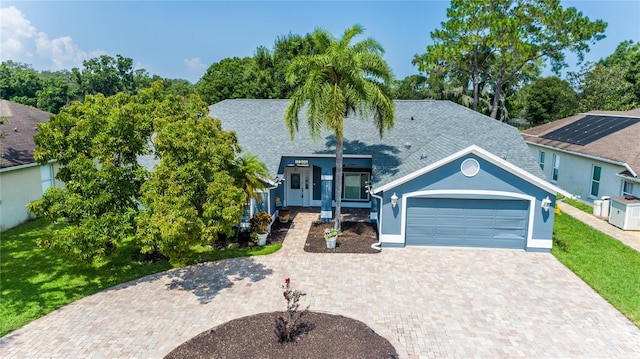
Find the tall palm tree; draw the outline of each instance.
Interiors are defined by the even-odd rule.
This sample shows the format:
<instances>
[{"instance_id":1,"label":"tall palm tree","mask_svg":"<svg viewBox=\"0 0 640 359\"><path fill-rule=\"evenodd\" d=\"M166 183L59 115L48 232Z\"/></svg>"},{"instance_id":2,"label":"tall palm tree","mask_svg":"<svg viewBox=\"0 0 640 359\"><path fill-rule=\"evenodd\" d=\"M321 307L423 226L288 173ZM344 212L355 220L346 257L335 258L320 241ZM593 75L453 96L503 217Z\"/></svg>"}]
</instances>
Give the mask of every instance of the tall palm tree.
<instances>
[{"instance_id":1,"label":"tall palm tree","mask_svg":"<svg viewBox=\"0 0 640 359\"><path fill-rule=\"evenodd\" d=\"M287 71L287 80L295 89L286 112L285 122L292 139L299 126L299 112L307 104L307 120L312 138L318 139L323 128L332 132L336 140L336 168L335 189L336 199L335 228L340 231L340 220L342 192L344 121L351 113L363 118L372 114L373 121L381 136L394 125L394 107L389 90L393 80L392 71L382 57L384 50L378 42L370 37L351 45L352 38L365 32L361 25L355 25L345 31L341 39L337 39L323 29L316 29L312 35L317 50L317 54L298 56L293 60Z\"/></svg>"}]
</instances>

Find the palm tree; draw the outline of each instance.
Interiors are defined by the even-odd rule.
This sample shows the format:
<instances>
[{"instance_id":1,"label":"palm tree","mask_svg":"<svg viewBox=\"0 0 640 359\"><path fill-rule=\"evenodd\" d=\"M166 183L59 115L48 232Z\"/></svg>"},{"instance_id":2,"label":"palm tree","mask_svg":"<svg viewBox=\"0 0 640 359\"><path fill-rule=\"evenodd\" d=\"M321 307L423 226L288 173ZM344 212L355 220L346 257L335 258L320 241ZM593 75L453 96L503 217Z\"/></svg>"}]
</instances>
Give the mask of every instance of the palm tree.
<instances>
[{"instance_id":1,"label":"palm tree","mask_svg":"<svg viewBox=\"0 0 640 359\"><path fill-rule=\"evenodd\" d=\"M351 45L352 38L365 32L361 25L355 25L345 31L341 39L337 39L323 29L316 29L312 34L317 54L298 56L293 60L287 71L287 83L296 86L286 112L285 122L292 139L299 126L299 112L307 104L307 119L311 138L318 139L323 128L332 132L336 140L336 168L335 189L336 199L335 228L340 231L340 215L341 211L344 120L351 114L364 118L372 114L374 124L382 137L385 130L389 130L393 126L394 107L389 90L393 80L392 72L382 57L384 50L378 42L371 37Z\"/></svg>"},{"instance_id":2,"label":"palm tree","mask_svg":"<svg viewBox=\"0 0 640 359\"><path fill-rule=\"evenodd\" d=\"M258 156L246 151L242 156L236 158L235 163L233 177L235 178L237 186L245 191L246 203L248 203L253 196L259 203L262 202L262 198L258 192L259 191L265 189L265 182L270 176L265 164L259 161Z\"/></svg>"}]
</instances>

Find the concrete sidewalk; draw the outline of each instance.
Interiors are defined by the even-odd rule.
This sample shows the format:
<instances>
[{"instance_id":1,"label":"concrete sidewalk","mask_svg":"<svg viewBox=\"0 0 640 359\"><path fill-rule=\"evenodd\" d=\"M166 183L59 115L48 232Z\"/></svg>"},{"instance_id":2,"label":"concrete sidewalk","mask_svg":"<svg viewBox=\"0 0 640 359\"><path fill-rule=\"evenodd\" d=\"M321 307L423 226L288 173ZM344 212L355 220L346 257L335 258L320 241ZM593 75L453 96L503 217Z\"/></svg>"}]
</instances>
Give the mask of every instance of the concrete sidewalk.
<instances>
[{"instance_id":1,"label":"concrete sidewalk","mask_svg":"<svg viewBox=\"0 0 640 359\"><path fill-rule=\"evenodd\" d=\"M584 212L566 203L559 201L558 203L561 211L614 238L620 241L626 245L640 252L640 231L625 231L615 226L610 224L606 221L595 216Z\"/></svg>"}]
</instances>

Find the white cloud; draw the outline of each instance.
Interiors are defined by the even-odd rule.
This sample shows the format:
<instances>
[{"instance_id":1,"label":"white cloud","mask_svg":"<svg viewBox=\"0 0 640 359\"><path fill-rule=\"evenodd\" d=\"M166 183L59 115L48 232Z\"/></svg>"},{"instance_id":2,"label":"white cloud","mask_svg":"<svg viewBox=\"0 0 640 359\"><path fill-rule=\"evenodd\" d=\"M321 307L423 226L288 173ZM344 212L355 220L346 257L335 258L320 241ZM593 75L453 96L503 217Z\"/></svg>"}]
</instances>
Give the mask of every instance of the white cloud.
<instances>
[{"instance_id":1,"label":"white cloud","mask_svg":"<svg viewBox=\"0 0 640 359\"><path fill-rule=\"evenodd\" d=\"M0 9L0 17L2 21L0 29L0 52L2 56L2 61L9 60L31 64L37 69L46 70L52 70L69 69L73 67L81 67L82 61L106 53L103 51L97 50L89 52L80 49L70 36L66 36L50 39L46 33L38 31L24 15L15 6Z\"/></svg>"},{"instance_id":2,"label":"white cloud","mask_svg":"<svg viewBox=\"0 0 640 359\"><path fill-rule=\"evenodd\" d=\"M184 59L184 62L187 67L188 70L193 73L202 73L206 70L208 66L207 65L202 63L200 58L198 57L194 57L196 58L188 59Z\"/></svg>"}]
</instances>

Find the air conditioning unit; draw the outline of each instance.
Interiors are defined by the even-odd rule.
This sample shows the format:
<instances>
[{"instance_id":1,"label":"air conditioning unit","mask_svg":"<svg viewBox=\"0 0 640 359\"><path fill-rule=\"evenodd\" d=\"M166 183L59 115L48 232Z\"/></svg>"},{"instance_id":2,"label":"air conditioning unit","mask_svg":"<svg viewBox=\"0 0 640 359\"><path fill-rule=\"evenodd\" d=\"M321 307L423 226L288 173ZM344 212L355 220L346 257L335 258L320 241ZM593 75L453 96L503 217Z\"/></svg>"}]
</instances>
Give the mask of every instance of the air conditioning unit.
<instances>
[{"instance_id":1,"label":"air conditioning unit","mask_svg":"<svg viewBox=\"0 0 640 359\"><path fill-rule=\"evenodd\" d=\"M640 230L640 199L633 196L623 196L619 197L613 197L611 200L611 210L609 218L609 223L624 230Z\"/></svg>"}]
</instances>

